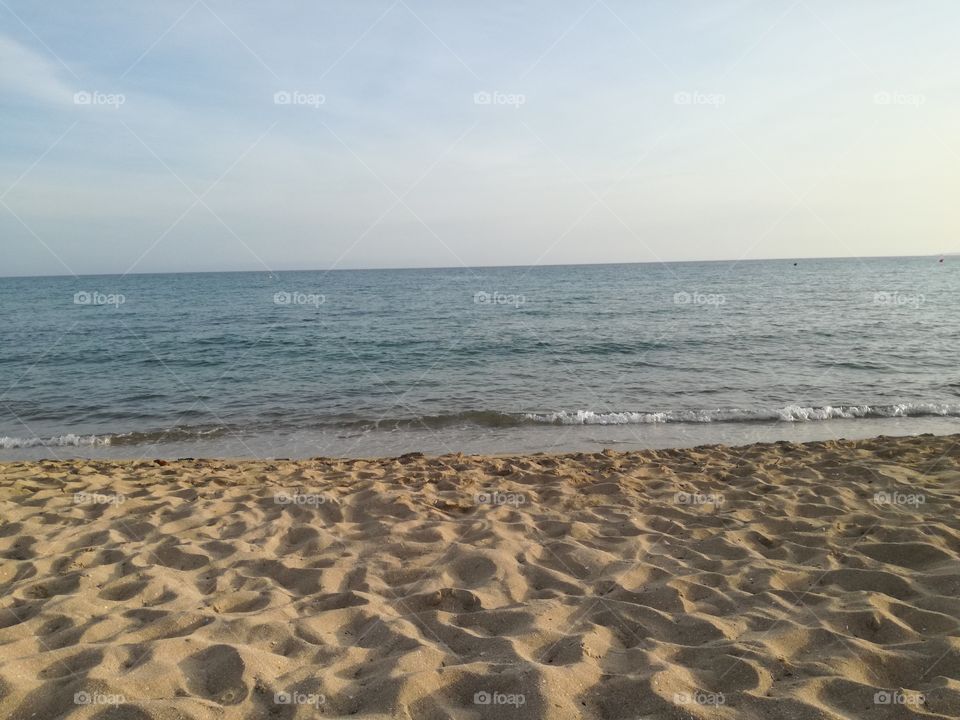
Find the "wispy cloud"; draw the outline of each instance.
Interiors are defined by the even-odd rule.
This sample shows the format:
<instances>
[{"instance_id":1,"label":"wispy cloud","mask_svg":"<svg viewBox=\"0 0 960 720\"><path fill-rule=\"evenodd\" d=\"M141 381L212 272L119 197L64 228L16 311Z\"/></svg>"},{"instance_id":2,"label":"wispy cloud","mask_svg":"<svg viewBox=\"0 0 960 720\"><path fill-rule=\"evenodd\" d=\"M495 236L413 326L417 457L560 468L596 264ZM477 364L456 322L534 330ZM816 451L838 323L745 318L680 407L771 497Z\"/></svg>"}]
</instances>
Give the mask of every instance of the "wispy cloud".
<instances>
[{"instance_id":1,"label":"wispy cloud","mask_svg":"<svg viewBox=\"0 0 960 720\"><path fill-rule=\"evenodd\" d=\"M76 80L68 75L59 63L48 58L44 50L37 51L8 36L0 34L0 91L15 98L20 97L51 104L67 106L73 103L73 94L78 91Z\"/></svg>"}]
</instances>

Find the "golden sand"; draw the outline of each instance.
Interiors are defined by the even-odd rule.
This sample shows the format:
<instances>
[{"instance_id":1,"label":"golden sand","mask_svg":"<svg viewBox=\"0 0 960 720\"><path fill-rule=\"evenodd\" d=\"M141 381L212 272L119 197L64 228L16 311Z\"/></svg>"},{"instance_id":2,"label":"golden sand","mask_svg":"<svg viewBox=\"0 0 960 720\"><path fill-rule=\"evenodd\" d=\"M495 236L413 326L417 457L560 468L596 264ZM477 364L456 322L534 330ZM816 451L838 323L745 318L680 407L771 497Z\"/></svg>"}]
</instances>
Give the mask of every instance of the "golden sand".
<instances>
[{"instance_id":1,"label":"golden sand","mask_svg":"<svg viewBox=\"0 0 960 720\"><path fill-rule=\"evenodd\" d=\"M162 719L173 718L611 718L951 718L960 716L960 437L919 437L632 452L511 457L416 456L379 460L109 462L59 461L0 464L0 718Z\"/></svg>"}]
</instances>

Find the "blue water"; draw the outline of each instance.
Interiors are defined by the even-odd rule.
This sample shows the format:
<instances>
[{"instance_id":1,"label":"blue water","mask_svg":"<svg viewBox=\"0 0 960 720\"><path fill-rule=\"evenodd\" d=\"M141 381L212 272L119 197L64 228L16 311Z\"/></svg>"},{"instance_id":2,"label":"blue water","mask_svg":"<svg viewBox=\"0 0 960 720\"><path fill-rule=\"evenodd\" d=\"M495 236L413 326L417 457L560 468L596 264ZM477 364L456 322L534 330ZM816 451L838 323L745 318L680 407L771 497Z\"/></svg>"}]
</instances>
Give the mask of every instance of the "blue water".
<instances>
[{"instance_id":1,"label":"blue water","mask_svg":"<svg viewBox=\"0 0 960 720\"><path fill-rule=\"evenodd\" d=\"M960 258L861 259L610 265L507 268L147 275L0 279L0 458L91 456L121 457L382 455L403 452L494 452L662 446L960 431Z\"/></svg>"}]
</instances>

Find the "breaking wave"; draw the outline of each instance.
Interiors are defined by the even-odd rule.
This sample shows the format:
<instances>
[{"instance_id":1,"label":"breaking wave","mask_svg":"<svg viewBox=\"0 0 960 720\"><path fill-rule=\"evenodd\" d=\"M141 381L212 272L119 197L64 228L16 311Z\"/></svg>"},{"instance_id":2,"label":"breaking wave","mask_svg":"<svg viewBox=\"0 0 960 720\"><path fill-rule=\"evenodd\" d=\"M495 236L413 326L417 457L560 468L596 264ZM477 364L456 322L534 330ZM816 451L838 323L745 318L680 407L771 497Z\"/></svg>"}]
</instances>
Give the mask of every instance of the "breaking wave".
<instances>
[{"instance_id":1,"label":"breaking wave","mask_svg":"<svg viewBox=\"0 0 960 720\"><path fill-rule=\"evenodd\" d=\"M357 430L363 432L402 430L436 430L446 428L503 428L543 425L621 425L674 423L678 424L776 422L795 423L870 418L925 417L960 417L960 404L936 403L903 403L892 405L787 406L769 409L726 408L658 411L600 411L588 410L511 413L495 411L474 411L424 416L411 416L371 420L355 419L316 419L311 422L293 423L282 428L279 423L263 427L181 426L165 429L96 435L69 433L47 437L0 437L0 450L41 447L65 447L126 446L210 440L227 436L237 436L276 432Z\"/></svg>"}]
</instances>

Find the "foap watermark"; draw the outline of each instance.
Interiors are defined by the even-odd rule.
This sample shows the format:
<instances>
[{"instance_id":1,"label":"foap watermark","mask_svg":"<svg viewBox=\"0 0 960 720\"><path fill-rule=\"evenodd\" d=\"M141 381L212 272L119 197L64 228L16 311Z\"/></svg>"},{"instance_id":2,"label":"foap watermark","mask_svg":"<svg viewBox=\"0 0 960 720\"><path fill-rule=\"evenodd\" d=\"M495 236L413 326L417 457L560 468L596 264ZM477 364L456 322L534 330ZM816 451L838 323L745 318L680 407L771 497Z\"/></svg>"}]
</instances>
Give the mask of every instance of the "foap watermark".
<instances>
[{"instance_id":1,"label":"foap watermark","mask_svg":"<svg viewBox=\"0 0 960 720\"><path fill-rule=\"evenodd\" d=\"M317 109L322 105L326 104L326 97L324 94L303 92L298 90L281 90L274 93L273 98L274 105L297 106L305 106Z\"/></svg>"},{"instance_id":2,"label":"foap watermark","mask_svg":"<svg viewBox=\"0 0 960 720\"><path fill-rule=\"evenodd\" d=\"M898 291L891 292L884 291L874 293L873 300L873 305L893 307L907 307L912 309L916 309L923 305L925 301L925 295L917 293L905 293Z\"/></svg>"},{"instance_id":3,"label":"foap watermark","mask_svg":"<svg viewBox=\"0 0 960 720\"><path fill-rule=\"evenodd\" d=\"M925 698L923 694L914 692L905 692L898 690L888 691L885 690L874 693L874 705L920 705L925 703Z\"/></svg>"},{"instance_id":4,"label":"foap watermark","mask_svg":"<svg viewBox=\"0 0 960 720\"><path fill-rule=\"evenodd\" d=\"M722 693L714 693L697 690L691 693L674 693L673 699L675 704L682 705L690 705L717 706L725 704L725 695Z\"/></svg>"},{"instance_id":5,"label":"foap watermark","mask_svg":"<svg viewBox=\"0 0 960 720\"><path fill-rule=\"evenodd\" d=\"M73 494L73 500L74 504L82 505L99 504L107 504L118 505L126 502L126 496L120 493L112 494L108 494L93 492L80 491Z\"/></svg>"},{"instance_id":6,"label":"foap watermark","mask_svg":"<svg viewBox=\"0 0 960 720\"><path fill-rule=\"evenodd\" d=\"M526 299L523 294L505 293L495 291L493 292L479 291L474 294L474 303L480 305L506 305L518 308L526 303Z\"/></svg>"},{"instance_id":7,"label":"foap watermark","mask_svg":"<svg viewBox=\"0 0 960 720\"><path fill-rule=\"evenodd\" d=\"M676 305L689 305L718 306L726 304L726 299L724 294L681 291L673 294L673 303Z\"/></svg>"},{"instance_id":8,"label":"foap watermark","mask_svg":"<svg viewBox=\"0 0 960 720\"><path fill-rule=\"evenodd\" d=\"M126 299L125 295L118 293L104 293L97 291L78 291L73 296L73 304L78 305L111 306L116 308L125 303Z\"/></svg>"},{"instance_id":9,"label":"foap watermark","mask_svg":"<svg viewBox=\"0 0 960 720\"><path fill-rule=\"evenodd\" d=\"M274 692L274 704L279 705L309 705L317 708L326 703L326 698L323 694L311 693L305 693L297 691L287 691L283 692Z\"/></svg>"},{"instance_id":10,"label":"foap watermark","mask_svg":"<svg viewBox=\"0 0 960 720\"><path fill-rule=\"evenodd\" d=\"M721 505L725 503L725 495L718 493L697 493L677 492L674 496L674 503L680 505Z\"/></svg>"},{"instance_id":11,"label":"foap watermark","mask_svg":"<svg viewBox=\"0 0 960 720\"><path fill-rule=\"evenodd\" d=\"M274 494L274 503L280 505L312 506L315 507L331 502L330 498L324 494L312 493L304 493L297 491L292 493L280 491Z\"/></svg>"},{"instance_id":12,"label":"foap watermark","mask_svg":"<svg viewBox=\"0 0 960 720\"><path fill-rule=\"evenodd\" d=\"M916 507L925 503L925 495L918 493L904 493L896 491L875 493L873 501L878 505L903 505Z\"/></svg>"},{"instance_id":13,"label":"foap watermark","mask_svg":"<svg viewBox=\"0 0 960 720\"><path fill-rule=\"evenodd\" d=\"M120 694L81 691L74 694L73 699L75 705L120 705L126 703L126 697Z\"/></svg>"},{"instance_id":14,"label":"foap watermark","mask_svg":"<svg viewBox=\"0 0 960 720\"><path fill-rule=\"evenodd\" d=\"M873 97L874 104L887 106L890 105L897 105L919 107L926 102L926 95L915 93L907 93L896 91L887 91L885 90L876 92Z\"/></svg>"},{"instance_id":15,"label":"foap watermark","mask_svg":"<svg viewBox=\"0 0 960 720\"><path fill-rule=\"evenodd\" d=\"M673 96L673 100L674 104L679 105L709 106L718 109L726 102L726 95L718 93L706 93L698 91L676 91Z\"/></svg>"},{"instance_id":16,"label":"foap watermark","mask_svg":"<svg viewBox=\"0 0 960 720\"><path fill-rule=\"evenodd\" d=\"M108 106L117 109L126 102L126 98L124 94L120 93L106 93L98 91L79 91L73 94L73 101L75 105L88 106Z\"/></svg>"},{"instance_id":17,"label":"foap watermark","mask_svg":"<svg viewBox=\"0 0 960 720\"><path fill-rule=\"evenodd\" d=\"M505 505L518 506L526 503L526 496L521 493L507 493L490 490L475 494L474 498L475 504L486 504L500 506Z\"/></svg>"},{"instance_id":18,"label":"foap watermark","mask_svg":"<svg viewBox=\"0 0 960 720\"><path fill-rule=\"evenodd\" d=\"M326 302L325 295L317 293L307 293L295 291L291 292L283 291L279 291L274 294L273 299L274 304L279 305L308 305L318 307Z\"/></svg>"},{"instance_id":19,"label":"foap watermark","mask_svg":"<svg viewBox=\"0 0 960 720\"><path fill-rule=\"evenodd\" d=\"M507 93L496 91L478 91L473 94L473 101L475 105L487 105L510 106L517 109L526 103L526 95L517 93Z\"/></svg>"},{"instance_id":20,"label":"foap watermark","mask_svg":"<svg viewBox=\"0 0 960 720\"><path fill-rule=\"evenodd\" d=\"M511 694L494 691L492 692L483 690L476 692L473 697L473 703L476 705L504 705L518 707L523 706L526 700L524 694L515 693Z\"/></svg>"}]
</instances>

